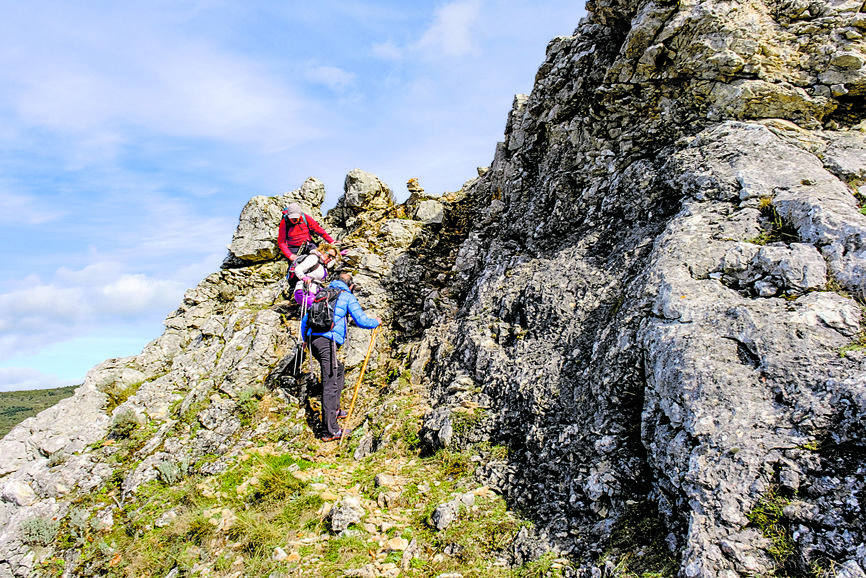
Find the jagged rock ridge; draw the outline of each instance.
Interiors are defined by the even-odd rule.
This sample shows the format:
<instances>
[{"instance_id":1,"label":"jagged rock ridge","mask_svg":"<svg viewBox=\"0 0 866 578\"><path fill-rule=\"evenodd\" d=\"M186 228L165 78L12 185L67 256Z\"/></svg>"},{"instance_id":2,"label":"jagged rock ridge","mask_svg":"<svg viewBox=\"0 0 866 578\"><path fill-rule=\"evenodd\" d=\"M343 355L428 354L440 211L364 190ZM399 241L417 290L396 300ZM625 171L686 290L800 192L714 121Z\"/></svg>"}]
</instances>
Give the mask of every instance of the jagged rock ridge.
<instances>
[{"instance_id":1,"label":"jagged rock ridge","mask_svg":"<svg viewBox=\"0 0 866 578\"><path fill-rule=\"evenodd\" d=\"M462 398L489 407L489 419L472 434L509 444L517 457L486 467L489 482L539 518L541 536L561 550L588 559L602 552L613 531L629 516L629 502L645 500L657 509L669 531L665 541L685 576L743 576L784 570L748 514L769 494L781 493L793 502L784 520L795 539L785 572L805 571L813 564L842 565L857 576L866 561L860 494L866 486L862 443L847 433L864 427L863 358L859 352L840 357L838 350L860 332L861 309L851 296L862 296L865 218L858 209L866 176L864 128L864 16L862 3L709 2L682 4L643 2L588 3L591 14L571 37L552 40L531 96L518 96L490 172L468 192L475 201L475 225L457 260L455 291L467 297L456 317L427 335L431 389L444 409ZM428 428L430 440L446 421L440 408Z\"/></svg>"},{"instance_id":2,"label":"jagged rock ridge","mask_svg":"<svg viewBox=\"0 0 866 578\"><path fill-rule=\"evenodd\" d=\"M866 171L863 107L866 15L862 2L593 2L574 36L552 40L530 96L517 96L491 168L457 194L437 199L418 193L398 206L384 182L355 170L327 224L353 240L349 256L366 306L389 322L398 361L411 367L413 381L427 385L434 404L421 435L431 447L488 440L511 447L509 459L482 465L479 475L537 522L535 542L571 555L589 576L601 572L593 563L637 503L661 519L665 545L684 576L732 576L803 571L815 563L858 577L866 566L863 508L866 401L863 353L838 351L861 333L861 308L852 296L863 295L865 217L859 211ZM139 464L122 483L132 493L167 461L188 463L203 454L230 455L245 431L234 410L243 389L266 380L293 342L274 299L283 272L272 237L282 204L296 200L316 215L324 191L314 178L283 198L256 197L245 209L223 270L205 279L167 321L167 332L134 358L109 361L94 369L73 400L13 431L3 442L2 573L25 575L34 557L14 532L32 514L63 516L69 494L98 487L114 470L87 449L125 418L148 424L155 434L138 452ZM771 493L787 499L784 523L791 533L794 549L784 568L748 514ZM79 411L94 415L70 443L60 416ZM459 404L485 408L486 418L468 427L455 428ZM515 552L537 552L524 532ZM191 413L203 427L195 434L183 423ZM62 451L71 456L61 469L49 462ZM364 352L348 350L347 366L356 365ZM222 463L216 459L199 473L217 473ZM100 409L111 398L111 419Z\"/></svg>"},{"instance_id":3,"label":"jagged rock ridge","mask_svg":"<svg viewBox=\"0 0 866 578\"><path fill-rule=\"evenodd\" d=\"M187 291L180 306L165 319L166 331L135 357L108 360L91 369L73 397L19 424L0 443L2 501L0 505L0 576L27 576L55 550L34 548L31 522L43 522L45 536L57 531L58 522L82 515L75 504L81 497L111 484L121 491L108 506L87 514L85 522L100 530L109 530L126 515L122 507L144 485L157 480L175 480L187 474L207 476L222 473L248 448L268 437L273 424L263 423L254 428L243 420L243 400L265 385L283 406L298 405L298 382L283 373L299 336L298 309L283 299L286 261L278 258L274 235L281 217L280 207L298 201L317 219L325 190L317 179L308 179L299 189L278 197L254 197L244 208L222 270L205 278L196 288ZM418 191L404 204L396 205L389 189L375 176L356 169L347 177L345 194L325 225L343 239L344 266L353 271L359 297L370 315L391 319L395 310L394 323L418 334L422 293L419 282L427 273L450 269L457 243L437 234L447 209L460 201L460 194L433 198ZM382 337L368 368L388 373L408 357L409 345L388 334ZM366 353L367 333L352 326L341 354L347 368L347 384L352 382ZM81 564L78 547L60 553L67 557L67 572L94 572ZM420 255L408 248L427 239L440 247ZM135 429L140 444L126 450L121 442ZM368 451L379 443L365 438L361 443ZM290 427L305 432L308 424L300 420Z\"/></svg>"}]
</instances>

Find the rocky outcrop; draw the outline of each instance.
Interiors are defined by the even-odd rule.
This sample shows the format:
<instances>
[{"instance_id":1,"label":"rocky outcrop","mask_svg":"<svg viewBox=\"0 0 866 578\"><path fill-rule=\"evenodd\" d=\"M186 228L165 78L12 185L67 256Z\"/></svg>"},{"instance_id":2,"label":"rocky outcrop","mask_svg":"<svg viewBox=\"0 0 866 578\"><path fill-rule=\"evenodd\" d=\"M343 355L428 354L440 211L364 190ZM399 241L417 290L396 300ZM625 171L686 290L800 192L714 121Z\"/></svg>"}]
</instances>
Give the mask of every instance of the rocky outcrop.
<instances>
[{"instance_id":1,"label":"rocky outcrop","mask_svg":"<svg viewBox=\"0 0 866 578\"><path fill-rule=\"evenodd\" d=\"M454 265L454 282L439 293L458 312L427 331L417 367L425 367L439 407L426 418L429 447L487 439L510 446L513 459L483 468L485 481L537 516L540 536L559 550L592 561L630 516L629 504L647 499L667 529L666 544L685 576L743 576L780 570L801 571L815 563L862 564L866 541L861 525L864 445L834 432L857 429L863 354L838 352L861 332L862 246L866 220L859 210L866 145L864 137L862 16L860 3L771 5L758 2L667 4L624 2L589 4L591 15L571 37L552 40L531 95L517 97L490 171L469 189L476 217ZM794 543L784 559L774 554L749 514L771 495L800 499L814 515L781 519ZM447 409L469 403L486 409L486 419L455 438Z\"/></svg>"},{"instance_id":2,"label":"rocky outcrop","mask_svg":"<svg viewBox=\"0 0 866 578\"><path fill-rule=\"evenodd\" d=\"M282 215L282 209L293 203L298 203L304 211L318 221L322 219L320 208L325 196L325 187L318 179L309 178L302 184L301 188L277 197L255 196L247 203L241 214L238 227L228 248L229 253L223 263L223 267L238 267L257 262L273 260L281 255L274 233L278 228Z\"/></svg>"},{"instance_id":3,"label":"rocky outcrop","mask_svg":"<svg viewBox=\"0 0 866 578\"><path fill-rule=\"evenodd\" d=\"M280 208L289 202L299 202L317 218L325 190L316 179L308 179L299 190L277 198L254 197L243 210L224 268L185 293L181 306L165 319L166 332L134 357L108 360L92 369L74 396L15 427L0 443L0 486L3 490L0 505L0 576L26 576L49 554L35 551L24 529L35 524L56 524L68 514L74 498L104 486L119 476L117 505L156 479L175 484L188 474L211 475L224 471L228 462L263 433L252 429L245 403L255 396L261 397L265 383L276 385L298 340L298 311L282 298L286 261L278 258L274 234L280 222ZM372 203L373 218L354 204L354 232L343 239L348 250L344 265L354 271L358 294L368 315L389 319L392 296L387 286L391 269L426 227L419 221L398 217L390 193L375 176L356 169L347 180L347 195ZM341 353L351 381L365 357L370 333L350 326L348 342ZM389 350L387 334L369 364L371 371L387 362ZM91 514L109 529L113 523L112 507Z\"/></svg>"},{"instance_id":4,"label":"rocky outcrop","mask_svg":"<svg viewBox=\"0 0 866 578\"><path fill-rule=\"evenodd\" d=\"M535 531L520 530L509 555L518 564L550 550L569 556L582 576L617 575L617 561L663 553L686 578L828 571L857 577L866 567L866 536L863 525L866 354L862 351L866 221L861 208L866 180L864 11L861 1L709 1L677 3L623 0L587 3L590 13L573 35L552 40L531 94L517 96L491 166L454 193L427 196L415 181L410 199L398 205L386 183L358 169L348 174L343 196L322 224L344 242L344 267L352 270L366 311L387 321L371 369L410 370L409 385L426 387L431 405L419 433L422 454L451 446L506 446L508 451L479 453L477 477L535 521ZM116 483L119 503L156 478L170 483L186 473L217 474L254 437L246 403L265 384L280 383L297 338L296 312L280 300L285 269L274 239L282 205L297 201L316 218L325 190L312 178L297 191L275 198L256 197L245 207L222 270L204 279L166 320L166 332L137 356L105 362L92 370L74 398L17 427L1 443L0 576L26 575L38 560L25 521L40 518L44 535L69 508L69 496ZM754 514L772 502L787 549L772 545ZM442 504L429 523L444 531L468 503L459 495ZM367 337L353 329L344 355L350 371L364 359ZM331 519L333 531L346 532L361 514L346 501ZM370 431L355 454L362 457L388 442L383 431ZM620 536L630 527L653 528L625 550ZM111 526L115 510L112 504L93 514L93 523ZM381 507L397 501L397 494L381 493Z\"/></svg>"}]
</instances>

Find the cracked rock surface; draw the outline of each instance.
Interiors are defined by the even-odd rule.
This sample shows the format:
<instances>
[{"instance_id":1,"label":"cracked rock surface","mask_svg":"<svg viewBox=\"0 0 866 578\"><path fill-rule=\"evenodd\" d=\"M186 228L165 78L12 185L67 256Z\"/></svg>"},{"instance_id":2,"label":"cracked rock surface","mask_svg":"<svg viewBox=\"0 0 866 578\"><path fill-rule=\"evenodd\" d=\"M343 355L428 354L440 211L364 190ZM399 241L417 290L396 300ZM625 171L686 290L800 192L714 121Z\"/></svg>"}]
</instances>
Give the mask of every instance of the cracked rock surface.
<instances>
[{"instance_id":1,"label":"cracked rock surface","mask_svg":"<svg viewBox=\"0 0 866 578\"><path fill-rule=\"evenodd\" d=\"M507 446L507 453L478 467L478 481L506 495L511 506L533 518L535 530L522 530L511 549L520 563L552 550L577 562L579 576L613 576L616 564L601 557L637 507L650 514L681 576L737 578L783 571L804 572L814 563L833 565L840 576L862 576L866 563L863 499L866 481L866 354L853 344L862 336L866 272L866 217L861 213L866 183L866 14L861 0L701 1L591 0L574 36L552 39L530 95L517 95L491 165L456 193L433 198L414 186L410 200L399 206L381 179L356 169L347 176L344 195L322 224L339 237L351 237L344 263L353 270L365 311L386 321L392 340L380 339L379 354L393 346L411 370L410 385L427 388L431 409L419 425L424 452L485 442ZM16 427L0 444L0 577L29 575L37 555L21 538L22 523L33 516L64 517L74 493L93 491L113 475L111 438L128 426L148 429L121 486L127 496L150 480L176 477L204 455L216 456L196 473L214 475L254 435L242 418L242 397L252 386L277 382L295 338L277 301L285 269L274 240L281 205L298 201L316 215L325 191L312 178L298 190L276 198L256 197L245 208L222 270L204 279L166 320L166 332L135 357L107 361L93 369L74 397ZM784 500L780 521L792 543L790 557L780 561L751 514L771 497ZM344 355L349 370L364 360L366 338L353 328ZM444 503L432 524L443 525L461 509L457 500ZM112 506L98 513L92 523L112 525ZM350 503L336 529L351 524L356 511ZM362 455L382 442L371 434Z\"/></svg>"}]
</instances>

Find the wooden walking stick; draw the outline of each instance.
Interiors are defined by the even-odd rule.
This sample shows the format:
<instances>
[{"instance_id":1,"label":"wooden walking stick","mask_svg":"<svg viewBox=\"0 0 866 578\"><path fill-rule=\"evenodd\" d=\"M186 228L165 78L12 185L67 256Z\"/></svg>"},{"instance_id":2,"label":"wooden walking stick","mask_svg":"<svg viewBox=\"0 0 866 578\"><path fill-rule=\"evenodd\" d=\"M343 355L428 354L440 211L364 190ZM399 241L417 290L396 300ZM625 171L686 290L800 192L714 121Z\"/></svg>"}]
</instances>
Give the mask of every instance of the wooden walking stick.
<instances>
[{"instance_id":1,"label":"wooden walking stick","mask_svg":"<svg viewBox=\"0 0 866 578\"><path fill-rule=\"evenodd\" d=\"M348 424L352 416L358 393L361 382L365 373L366 368L373 349L375 340L378 332L381 326L381 324L372 330L372 332L370 341L364 362L363 363L362 368L354 389L349 411L344 423ZM345 436L340 438L340 444L341 446Z\"/></svg>"}]
</instances>

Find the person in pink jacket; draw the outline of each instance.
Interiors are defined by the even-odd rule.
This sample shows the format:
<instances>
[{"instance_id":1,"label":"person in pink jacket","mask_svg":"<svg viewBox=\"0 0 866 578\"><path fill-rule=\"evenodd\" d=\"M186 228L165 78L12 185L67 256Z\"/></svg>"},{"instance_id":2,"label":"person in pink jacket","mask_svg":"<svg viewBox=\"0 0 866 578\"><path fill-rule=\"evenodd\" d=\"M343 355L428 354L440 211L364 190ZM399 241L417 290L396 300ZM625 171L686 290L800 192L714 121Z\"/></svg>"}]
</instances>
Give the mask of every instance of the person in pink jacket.
<instances>
[{"instance_id":1,"label":"person in pink jacket","mask_svg":"<svg viewBox=\"0 0 866 578\"><path fill-rule=\"evenodd\" d=\"M291 203L283 212L283 217L279 225L278 242L281 251L288 260L294 262L299 253L303 253L304 246L308 243L312 244L312 233L316 234L329 243L334 244L334 239L311 217L303 213L302 208L296 203Z\"/></svg>"}]
</instances>

